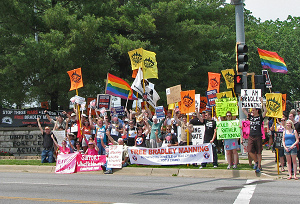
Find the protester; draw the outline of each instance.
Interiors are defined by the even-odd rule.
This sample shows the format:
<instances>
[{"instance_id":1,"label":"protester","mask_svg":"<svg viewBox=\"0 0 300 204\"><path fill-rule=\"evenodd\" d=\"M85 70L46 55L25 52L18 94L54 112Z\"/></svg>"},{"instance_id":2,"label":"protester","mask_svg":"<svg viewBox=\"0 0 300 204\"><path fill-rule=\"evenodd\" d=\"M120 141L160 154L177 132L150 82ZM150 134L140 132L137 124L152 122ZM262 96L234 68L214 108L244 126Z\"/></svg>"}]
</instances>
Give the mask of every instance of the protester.
<instances>
[{"instance_id":1,"label":"protester","mask_svg":"<svg viewBox=\"0 0 300 204\"><path fill-rule=\"evenodd\" d=\"M46 126L44 131L42 127L41 128L40 119L38 116L37 120L38 126L42 134L43 140L43 148L44 148L41 155L41 163L51 163L55 162L53 156L53 152L54 150L53 145L53 141L51 135L52 133L49 127L47 126Z\"/></svg>"},{"instance_id":2,"label":"protester","mask_svg":"<svg viewBox=\"0 0 300 204\"><path fill-rule=\"evenodd\" d=\"M51 137L54 143L57 147L59 149L59 153L62 154L69 154L70 152L70 148L67 147L67 143L66 140L63 140L62 142L62 146L61 146L56 142L53 134L51 134Z\"/></svg>"},{"instance_id":3,"label":"protester","mask_svg":"<svg viewBox=\"0 0 300 204\"><path fill-rule=\"evenodd\" d=\"M82 114L81 120L82 124L81 130L83 138L84 137L86 137L86 140L84 139L82 139L82 146L84 153L88 149L88 145L86 141L89 141L89 140L92 136L92 129L90 123L90 121L88 120L86 115L84 114Z\"/></svg>"},{"instance_id":4,"label":"protester","mask_svg":"<svg viewBox=\"0 0 300 204\"><path fill-rule=\"evenodd\" d=\"M142 127L138 127L137 130L137 134L135 138L135 146L138 147L146 147L146 138L149 132L149 129L147 125L145 130L144 132Z\"/></svg>"},{"instance_id":5,"label":"protester","mask_svg":"<svg viewBox=\"0 0 300 204\"><path fill-rule=\"evenodd\" d=\"M298 180L297 173L297 163L296 159L297 153L297 148L296 146L298 143L299 142L297 130L296 132L293 122L290 120L289 119L286 123L286 127L284 132L283 133L283 144L285 152L284 153L286 157L287 161L288 170L289 176L287 179L290 180L292 177L292 165L291 163L293 163L294 177L295 180Z\"/></svg>"},{"instance_id":6,"label":"protester","mask_svg":"<svg viewBox=\"0 0 300 204\"><path fill-rule=\"evenodd\" d=\"M284 172L285 171L284 167L285 165L285 161L284 148L280 148L278 150L278 154L280 161L281 172ZM286 124L286 117L284 114L283 117L280 121L278 119L277 124L277 132L284 132ZM277 137L277 133L275 131L275 138ZM277 156L275 152L275 156L277 159ZM279 148L278 147L275 146L275 148Z\"/></svg>"},{"instance_id":7,"label":"protester","mask_svg":"<svg viewBox=\"0 0 300 204\"><path fill-rule=\"evenodd\" d=\"M66 125L67 121L63 119L62 115L60 114L58 114L57 118L56 116L56 120L52 119L49 115L46 109L44 112L45 113L48 120L53 124L54 124L54 126L53 130L64 130L66 129Z\"/></svg>"},{"instance_id":8,"label":"protester","mask_svg":"<svg viewBox=\"0 0 300 204\"><path fill-rule=\"evenodd\" d=\"M123 129L123 125L119 122L118 117L118 115L114 115L113 114L112 119L110 126L109 125L108 129L110 132L111 137L115 140L117 141L118 139L122 137Z\"/></svg>"},{"instance_id":9,"label":"protester","mask_svg":"<svg viewBox=\"0 0 300 204\"><path fill-rule=\"evenodd\" d=\"M127 134L127 145L130 146L134 146L135 144L135 139L137 135L137 127L135 125L134 120L130 120L129 122L129 126L125 131L126 136Z\"/></svg>"},{"instance_id":10,"label":"protester","mask_svg":"<svg viewBox=\"0 0 300 204\"><path fill-rule=\"evenodd\" d=\"M94 139L90 137L88 141L85 135L83 135L83 138L88 146L87 150L85 152L86 155L98 155L99 149L96 143L96 140L92 140Z\"/></svg>"},{"instance_id":11,"label":"protester","mask_svg":"<svg viewBox=\"0 0 300 204\"><path fill-rule=\"evenodd\" d=\"M161 138L159 138L159 142L162 142L162 147L178 146L178 140L175 134L171 133L172 127L171 125L167 125L166 129L166 133L161 136Z\"/></svg>"},{"instance_id":12,"label":"protester","mask_svg":"<svg viewBox=\"0 0 300 204\"><path fill-rule=\"evenodd\" d=\"M263 102L263 98L261 96L261 102L263 110L263 112L262 113L261 109L253 108L252 109L252 114L247 113L249 112L244 108L242 108L243 111L245 115L248 115L250 123L250 132L248 140L248 151L251 157L254 161L255 163L253 169L254 169L256 173L260 173L262 169L261 165L262 155L261 157L262 151L262 133L261 126L267 111Z\"/></svg>"},{"instance_id":13,"label":"protester","mask_svg":"<svg viewBox=\"0 0 300 204\"><path fill-rule=\"evenodd\" d=\"M214 143L216 139L216 121L212 120L212 112L208 111L206 112L205 113L205 120L198 112L198 117L201 122L204 123L205 127L205 131L203 144L204 143L210 143L212 144L213 156L213 167L216 168L218 167L218 158L217 153L216 144ZM206 163L201 163L200 169L206 167Z\"/></svg>"},{"instance_id":14,"label":"protester","mask_svg":"<svg viewBox=\"0 0 300 204\"><path fill-rule=\"evenodd\" d=\"M159 148L159 143L157 142L159 137L161 137L161 127L165 119L162 119L159 123L157 117L155 114L152 119L153 119L153 121L152 123L149 119L148 121L148 125L149 124L151 128L150 137L150 147L153 148ZM157 131L157 137L155 133L155 132Z\"/></svg>"},{"instance_id":15,"label":"protester","mask_svg":"<svg viewBox=\"0 0 300 204\"><path fill-rule=\"evenodd\" d=\"M180 127L181 131L181 136L179 146L184 146L188 145L187 141L189 136L189 145L192 145L192 137L191 137L193 130L193 125L188 123L187 120L187 116L185 115L181 115L183 116L179 119L178 117L179 115L178 111L174 116L174 118L179 127Z\"/></svg>"},{"instance_id":16,"label":"protester","mask_svg":"<svg viewBox=\"0 0 300 204\"><path fill-rule=\"evenodd\" d=\"M228 164L227 169L230 169L231 167L234 169L238 168L237 167L238 161L238 154L237 150L239 146L238 145L238 139L224 139L224 147L226 151L226 155ZM226 116L227 117L221 117L222 122L223 121L227 121L234 120L235 118L230 111L227 111Z\"/></svg>"}]
</instances>

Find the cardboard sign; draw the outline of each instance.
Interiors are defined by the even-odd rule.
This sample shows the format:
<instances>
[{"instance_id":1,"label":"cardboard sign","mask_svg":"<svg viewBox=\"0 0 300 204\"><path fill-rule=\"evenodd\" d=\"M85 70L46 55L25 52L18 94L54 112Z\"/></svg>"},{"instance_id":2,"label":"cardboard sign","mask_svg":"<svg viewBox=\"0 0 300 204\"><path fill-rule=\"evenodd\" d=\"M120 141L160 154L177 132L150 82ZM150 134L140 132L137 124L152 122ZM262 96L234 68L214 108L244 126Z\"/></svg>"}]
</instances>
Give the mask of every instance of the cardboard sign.
<instances>
[{"instance_id":1,"label":"cardboard sign","mask_svg":"<svg viewBox=\"0 0 300 204\"><path fill-rule=\"evenodd\" d=\"M123 145L110 145L109 148L109 153L107 167L110 168L122 168L122 157L123 149Z\"/></svg>"},{"instance_id":2,"label":"cardboard sign","mask_svg":"<svg viewBox=\"0 0 300 204\"><path fill-rule=\"evenodd\" d=\"M178 102L181 100L181 85L177 85L166 89L167 103L168 104L170 104Z\"/></svg>"},{"instance_id":3,"label":"cardboard sign","mask_svg":"<svg viewBox=\"0 0 300 204\"><path fill-rule=\"evenodd\" d=\"M205 131L205 126L203 125L194 125L193 127L194 131L192 133L192 144L194 145L198 145L203 144L204 135Z\"/></svg>"},{"instance_id":4,"label":"cardboard sign","mask_svg":"<svg viewBox=\"0 0 300 204\"><path fill-rule=\"evenodd\" d=\"M260 99L261 97L261 89L241 89L241 100L242 108L259 108L259 110L262 106Z\"/></svg>"},{"instance_id":5,"label":"cardboard sign","mask_svg":"<svg viewBox=\"0 0 300 204\"><path fill-rule=\"evenodd\" d=\"M224 117L226 116L227 111L229 111L231 112L233 116L237 116L238 114L237 98L233 97L235 98L226 98L216 99L215 104L216 102L216 112L217 116Z\"/></svg>"},{"instance_id":6,"label":"cardboard sign","mask_svg":"<svg viewBox=\"0 0 300 204\"><path fill-rule=\"evenodd\" d=\"M233 139L240 138L241 136L241 134L239 124L239 120L232 120L230 121L218 121L216 122L217 126L217 138L218 140L229 139Z\"/></svg>"},{"instance_id":7,"label":"cardboard sign","mask_svg":"<svg viewBox=\"0 0 300 204\"><path fill-rule=\"evenodd\" d=\"M97 108L100 109L104 107L107 110L105 111L110 111L111 109L111 95L105 94L97 94Z\"/></svg>"}]
</instances>

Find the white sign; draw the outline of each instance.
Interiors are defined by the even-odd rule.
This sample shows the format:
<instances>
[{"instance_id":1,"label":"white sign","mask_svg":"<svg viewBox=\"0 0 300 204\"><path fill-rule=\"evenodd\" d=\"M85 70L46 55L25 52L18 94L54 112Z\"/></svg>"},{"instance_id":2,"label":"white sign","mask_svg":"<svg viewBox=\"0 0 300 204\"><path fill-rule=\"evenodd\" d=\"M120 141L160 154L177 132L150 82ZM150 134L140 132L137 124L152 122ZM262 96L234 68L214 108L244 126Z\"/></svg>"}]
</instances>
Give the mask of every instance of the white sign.
<instances>
[{"instance_id":1,"label":"white sign","mask_svg":"<svg viewBox=\"0 0 300 204\"><path fill-rule=\"evenodd\" d=\"M203 125L194 125L193 127L194 131L192 133L192 144L194 145L198 145L203 144L204 134L205 130L205 126Z\"/></svg>"},{"instance_id":2,"label":"white sign","mask_svg":"<svg viewBox=\"0 0 300 204\"><path fill-rule=\"evenodd\" d=\"M156 148L148 148L132 147L128 147L128 151L131 164L157 165L168 165L185 164L196 163L211 162L213 161L212 146L209 142L201 145L183 146L176 146Z\"/></svg>"},{"instance_id":3,"label":"white sign","mask_svg":"<svg viewBox=\"0 0 300 204\"><path fill-rule=\"evenodd\" d=\"M72 103L76 103L81 105L81 104L85 103L85 98L75 95L75 96L70 99L70 100Z\"/></svg>"},{"instance_id":4,"label":"white sign","mask_svg":"<svg viewBox=\"0 0 300 204\"><path fill-rule=\"evenodd\" d=\"M259 110L262 106L260 99L261 97L261 89L241 89L241 100L242 108L259 108Z\"/></svg>"},{"instance_id":5,"label":"white sign","mask_svg":"<svg viewBox=\"0 0 300 204\"><path fill-rule=\"evenodd\" d=\"M60 130L62 131L53 131L53 133L57 140L57 143L60 145L62 145L62 141L65 140L66 136L65 130Z\"/></svg>"},{"instance_id":6,"label":"white sign","mask_svg":"<svg viewBox=\"0 0 300 204\"><path fill-rule=\"evenodd\" d=\"M122 157L123 149L123 145L110 145L109 148L109 153L107 167L110 168L122 168Z\"/></svg>"}]
</instances>

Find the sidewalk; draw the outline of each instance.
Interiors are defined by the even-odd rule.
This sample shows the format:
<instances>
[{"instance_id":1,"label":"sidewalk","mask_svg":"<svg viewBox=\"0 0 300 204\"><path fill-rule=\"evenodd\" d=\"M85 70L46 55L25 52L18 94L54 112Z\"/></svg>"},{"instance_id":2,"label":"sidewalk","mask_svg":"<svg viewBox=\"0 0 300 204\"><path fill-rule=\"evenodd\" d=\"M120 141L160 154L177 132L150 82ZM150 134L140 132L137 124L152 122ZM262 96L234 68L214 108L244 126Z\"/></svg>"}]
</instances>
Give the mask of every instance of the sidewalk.
<instances>
[{"instance_id":1,"label":"sidewalk","mask_svg":"<svg viewBox=\"0 0 300 204\"><path fill-rule=\"evenodd\" d=\"M263 171L257 175L254 170L240 170L214 169L187 169L165 168L148 168L128 167L121 169L114 169L114 175L126 175L149 176L169 176L188 177L211 178L229 178L252 179L270 179L270 180L286 178L287 170L284 172L278 175L277 168L277 163L275 163L275 154L270 150L263 150L263 156L262 165ZM55 166L46 166L24 165L0 165L0 172L18 172L41 173L55 173ZM247 158L245 155L240 155L240 163L248 164L248 160L243 160ZM80 172L80 174L103 174L103 171L95 171L93 172ZM226 163L226 160L219 160L219 163Z\"/></svg>"}]
</instances>

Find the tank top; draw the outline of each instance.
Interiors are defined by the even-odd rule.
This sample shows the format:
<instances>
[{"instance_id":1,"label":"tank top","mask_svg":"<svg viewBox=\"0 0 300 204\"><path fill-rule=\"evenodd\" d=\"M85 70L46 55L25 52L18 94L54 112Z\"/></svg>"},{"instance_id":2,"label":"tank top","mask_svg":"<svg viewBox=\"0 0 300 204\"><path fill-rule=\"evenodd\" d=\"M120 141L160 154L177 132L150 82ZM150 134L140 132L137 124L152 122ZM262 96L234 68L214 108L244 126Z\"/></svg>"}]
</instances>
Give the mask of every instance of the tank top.
<instances>
[{"instance_id":1,"label":"tank top","mask_svg":"<svg viewBox=\"0 0 300 204\"><path fill-rule=\"evenodd\" d=\"M295 137L294 130L293 130L292 134L287 134L285 130L285 145L288 146L292 146L295 142L296 141Z\"/></svg>"}]
</instances>

